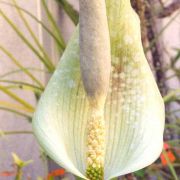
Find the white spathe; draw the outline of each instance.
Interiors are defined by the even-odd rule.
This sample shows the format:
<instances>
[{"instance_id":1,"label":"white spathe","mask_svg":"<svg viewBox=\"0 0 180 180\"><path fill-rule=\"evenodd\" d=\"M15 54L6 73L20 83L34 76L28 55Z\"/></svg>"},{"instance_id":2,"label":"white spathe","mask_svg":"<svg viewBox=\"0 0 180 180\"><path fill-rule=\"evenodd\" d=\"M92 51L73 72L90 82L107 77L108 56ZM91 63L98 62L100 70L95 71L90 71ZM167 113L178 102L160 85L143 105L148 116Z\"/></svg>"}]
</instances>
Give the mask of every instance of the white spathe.
<instances>
[{"instance_id":1,"label":"white spathe","mask_svg":"<svg viewBox=\"0 0 180 180\"><path fill-rule=\"evenodd\" d=\"M106 0L108 21L110 31L112 66L111 77L109 91L104 110L106 129L105 177L106 180L110 179L114 177L136 171L149 165L157 159L162 150L164 123L164 104L153 76L143 52L141 41L139 19L128 3L126 7L125 0L120 1L112 0ZM79 58L79 45L78 28L67 47L54 74L48 84L45 91L40 100L33 120L33 125L35 134L39 142L50 157L67 170L80 177L86 179L86 142L88 111L89 106L88 102L81 78Z\"/></svg>"}]
</instances>

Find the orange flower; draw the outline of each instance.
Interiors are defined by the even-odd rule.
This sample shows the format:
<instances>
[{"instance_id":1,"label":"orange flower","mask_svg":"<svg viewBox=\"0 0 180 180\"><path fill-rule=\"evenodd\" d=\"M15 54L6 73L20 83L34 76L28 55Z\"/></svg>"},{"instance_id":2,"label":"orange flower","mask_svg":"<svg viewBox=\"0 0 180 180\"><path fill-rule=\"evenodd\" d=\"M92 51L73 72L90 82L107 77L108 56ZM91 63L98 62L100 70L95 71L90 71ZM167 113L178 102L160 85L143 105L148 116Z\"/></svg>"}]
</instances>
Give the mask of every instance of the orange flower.
<instances>
[{"instance_id":1,"label":"orange flower","mask_svg":"<svg viewBox=\"0 0 180 180\"><path fill-rule=\"evenodd\" d=\"M172 151L171 152L171 147L166 143L164 143L164 151L166 152L163 153L161 153L160 160L161 158L161 162L163 166L167 166L168 163L164 154L165 153L166 153L166 155L170 162L173 163L176 159Z\"/></svg>"},{"instance_id":2,"label":"orange flower","mask_svg":"<svg viewBox=\"0 0 180 180\"><path fill-rule=\"evenodd\" d=\"M16 174L16 172L12 171L2 171L4 172L0 172L0 176L4 177L15 176Z\"/></svg>"},{"instance_id":3,"label":"orange flower","mask_svg":"<svg viewBox=\"0 0 180 180\"><path fill-rule=\"evenodd\" d=\"M51 171L48 175L47 180L50 180L51 176L52 177L62 176L65 175L65 170L63 169L59 169Z\"/></svg>"}]
</instances>

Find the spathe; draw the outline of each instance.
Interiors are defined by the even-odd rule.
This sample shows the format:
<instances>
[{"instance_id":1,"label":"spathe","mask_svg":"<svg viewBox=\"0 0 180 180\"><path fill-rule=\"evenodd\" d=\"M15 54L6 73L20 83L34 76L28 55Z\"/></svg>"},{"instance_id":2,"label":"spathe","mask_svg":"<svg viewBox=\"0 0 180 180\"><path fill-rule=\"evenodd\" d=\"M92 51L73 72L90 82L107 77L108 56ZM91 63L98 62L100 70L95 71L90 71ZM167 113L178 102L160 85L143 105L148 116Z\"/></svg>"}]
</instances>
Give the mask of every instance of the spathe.
<instances>
[{"instance_id":1,"label":"spathe","mask_svg":"<svg viewBox=\"0 0 180 180\"><path fill-rule=\"evenodd\" d=\"M124 6L124 1L106 0L111 43L112 69L109 91L105 106L106 138L105 171L105 179L109 179L114 177L132 172L147 166L157 159L162 149L164 122L164 104L144 54L141 42L139 20L137 16L130 6ZM50 157L63 167L74 174L83 178L86 176L86 142L88 111L89 106L88 102L81 78L79 56L78 29L74 36L70 42L56 70L48 84L44 93L41 98L33 120L34 131L40 143Z\"/></svg>"}]
</instances>

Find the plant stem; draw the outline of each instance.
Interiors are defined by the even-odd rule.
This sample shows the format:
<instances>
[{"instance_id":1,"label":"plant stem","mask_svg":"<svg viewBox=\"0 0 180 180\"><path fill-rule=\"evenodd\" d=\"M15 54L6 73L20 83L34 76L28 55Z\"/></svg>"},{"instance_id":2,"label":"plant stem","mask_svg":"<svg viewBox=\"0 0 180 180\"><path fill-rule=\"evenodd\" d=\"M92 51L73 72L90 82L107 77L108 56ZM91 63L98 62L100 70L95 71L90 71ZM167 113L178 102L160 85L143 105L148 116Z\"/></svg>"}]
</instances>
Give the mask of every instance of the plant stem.
<instances>
[{"instance_id":1,"label":"plant stem","mask_svg":"<svg viewBox=\"0 0 180 180\"><path fill-rule=\"evenodd\" d=\"M56 0L68 15L75 25L77 25L79 20L79 16L78 12L74 9L72 5L70 4L69 3L67 0Z\"/></svg>"},{"instance_id":2,"label":"plant stem","mask_svg":"<svg viewBox=\"0 0 180 180\"><path fill-rule=\"evenodd\" d=\"M8 135L21 134L33 134L33 132L31 131L2 131L3 136L4 135Z\"/></svg>"},{"instance_id":3,"label":"plant stem","mask_svg":"<svg viewBox=\"0 0 180 180\"><path fill-rule=\"evenodd\" d=\"M54 66L52 62L52 61L44 48L39 41L37 37L33 31L31 27L26 19L20 9L16 8L19 15L25 26L29 32L32 38L36 44L39 49L40 49L43 54L44 58L49 66L53 66L52 67ZM17 6L18 5L16 1L17 0L13 0L14 4L15 5Z\"/></svg>"},{"instance_id":4,"label":"plant stem","mask_svg":"<svg viewBox=\"0 0 180 180\"><path fill-rule=\"evenodd\" d=\"M18 96L12 92L7 89L3 86L0 85L0 90L6 94L10 97L15 100L21 104L25 107L27 108L32 112L34 112L34 107L27 102L23 100L25 99L22 99Z\"/></svg>"},{"instance_id":5,"label":"plant stem","mask_svg":"<svg viewBox=\"0 0 180 180\"><path fill-rule=\"evenodd\" d=\"M62 44L57 35L50 30L46 25L35 16L31 13L28 11L24 9L19 6L12 4L11 3L0 0L0 3L2 3L9 6L17 8L23 12L24 13L31 17L31 18L41 25L48 34L49 32L49 35L51 35L53 39L54 39L57 44L59 48L60 52L63 52L65 48L64 44Z\"/></svg>"},{"instance_id":6,"label":"plant stem","mask_svg":"<svg viewBox=\"0 0 180 180\"><path fill-rule=\"evenodd\" d=\"M0 50L2 50L11 60L11 62L12 60L14 64L18 67L28 76L42 88L43 88L43 86L41 82L31 73L26 69L25 69L21 63L10 53L7 49L0 45Z\"/></svg>"},{"instance_id":7,"label":"plant stem","mask_svg":"<svg viewBox=\"0 0 180 180\"><path fill-rule=\"evenodd\" d=\"M50 22L54 32L54 34L56 34L58 39L61 43L63 46L64 48L66 46L60 30L57 24L50 11L48 8L48 7L45 0L42 0L42 4L45 11L49 20L49 22Z\"/></svg>"},{"instance_id":8,"label":"plant stem","mask_svg":"<svg viewBox=\"0 0 180 180\"><path fill-rule=\"evenodd\" d=\"M4 107L0 106L0 110L9 111L7 112L15 113L16 114L24 117L31 121L32 117L29 115L21 112L15 109L13 109L8 107Z\"/></svg>"},{"instance_id":9,"label":"plant stem","mask_svg":"<svg viewBox=\"0 0 180 180\"><path fill-rule=\"evenodd\" d=\"M23 176L22 168L20 167L18 167L17 172L17 176L16 174L15 180L22 180L22 174Z\"/></svg>"},{"instance_id":10,"label":"plant stem","mask_svg":"<svg viewBox=\"0 0 180 180\"><path fill-rule=\"evenodd\" d=\"M12 28L22 40L32 51L39 59L46 67L49 71L49 72L53 72L55 68L55 67L48 64L44 58L45 57L42 57L38 50L32 45L32 44L19 29L10 19L11 18L8 18L4 12L0 9L0 14Z\"/></svg>"}]
</instances>

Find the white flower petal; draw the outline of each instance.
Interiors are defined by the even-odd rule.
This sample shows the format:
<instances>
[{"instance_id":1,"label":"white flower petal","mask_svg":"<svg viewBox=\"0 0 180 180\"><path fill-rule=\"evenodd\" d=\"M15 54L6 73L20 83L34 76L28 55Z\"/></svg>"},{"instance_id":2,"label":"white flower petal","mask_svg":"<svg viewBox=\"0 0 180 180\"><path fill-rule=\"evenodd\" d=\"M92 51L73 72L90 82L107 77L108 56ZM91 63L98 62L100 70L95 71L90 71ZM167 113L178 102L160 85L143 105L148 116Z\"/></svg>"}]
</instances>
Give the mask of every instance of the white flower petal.
<instances>
[{"instance_id":1,"label":"white flower petal","mask_svg":"<svg viewBox=\"0 0 180 180\"><path fill-rule=\"evenodd\" d=\"M135 171L144 167L150 164L157 159L159 155L162 150L163 136L164 124L164 106L162 98L159 93L158 89L153 78L153 76L147 64L144 64L146 71L143 75L139 68L139 72L137 76L133 78L133 71L130 73L125 75L124 79L118 78L114 79L113 75L116 72L113 72L112 77L112 90L109 94L106 105L105 118L106 122L107 138L105 166L105 176L107 179L129 173ZM126 69L130 65L121 65ZM146 61L143 57L141 61ZM125 86L121 86L122 83Z\"/></svg>"},{"instance_id":2,"label":"white flower petal","mask_svg":"<svg viewBox=\"0 0 180 180\"><path fill-rule=\"evenodd\" d=\"M40 143L50 157L56 161L60 165L76 175L85 178L85 158L86 150L85 152L86 144L85 140L86 132L86 125L88 104L83 87L80 75L79 58L78 54L79 50L78 38L77 36L78 32L77 32L68 46L59 64L57 69L53 75L46 88L46 89L41 98L33 120L34 131Z\"/></svg>"},{"instance_id":3,"label":"white flower petal","mask_svg":"<svg viewBox=\"0 0 180 180\"><path fill-rule=\"evenodd\" d=\"M121 9L123 7L121 3L126 1L106 0L108 12L108 16L111 39L112 59L112 65L113 65L109 92L105 107L106 135L105 179L107 179L138 170L150 164L157 159L162 149L164 121L164 105L151 71L144 55L141 42L139 20L134 12ZM40 100L33 122L35 133L40 143L50 157L51 157L59 164L71 172L80 177L85 178L86 164L86 143L88 102L84 90L80 74L78 37L76 35L70 43L46 89ZM128 41L124 41L124 37L128 37ZM122 14L123 10L127 14ZM125 18L128 14L128 20ZM132 41L128 43L130 38Z\"/></svg>"},{"instance_id":4,"label":"white flower petal","mask_svg":"<svg viewBox=\"0 0 180 180\"><path fill-rule=\"evenodd\" d=\"M107 134L106 154L105 165L105 179L108 179L125 174L139 170L153 163L159 156L162 150L163 141L164 119L164 105L163 100L160 94L144 54L141 42L140 28L139 19L130 6L121 6L125 1L123 0L118 2L114 0L111 1L107 0L108 10L108 17L111 17L109 21L110 34L115 33L117 36L111 36L112 60L113 70L111 76L111 86L105 109L105 115ZM128 14L128 20L125 18ZM132 41L128 42L130 38Z\"/></svg>"}]
</instances>

